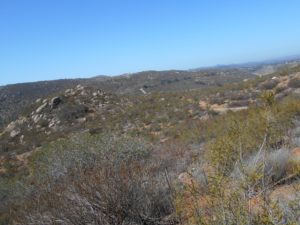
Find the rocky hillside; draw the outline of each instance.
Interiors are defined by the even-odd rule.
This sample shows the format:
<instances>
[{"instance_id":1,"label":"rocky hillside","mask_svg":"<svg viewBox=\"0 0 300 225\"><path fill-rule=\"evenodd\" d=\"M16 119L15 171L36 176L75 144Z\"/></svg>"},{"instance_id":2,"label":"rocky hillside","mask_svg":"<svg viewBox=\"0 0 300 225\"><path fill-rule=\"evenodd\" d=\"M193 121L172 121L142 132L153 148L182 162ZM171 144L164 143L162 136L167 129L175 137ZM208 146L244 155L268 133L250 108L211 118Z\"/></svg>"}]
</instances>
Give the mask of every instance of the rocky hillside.
<instances>
[{"instance_id":1,"label":"rocky hillside","mask_svg":"<svg viewBox=\"0 0 300 225\"><path fill-rule=\"evenodd\" d=\"M252 74L236 69L215 70L212 69L198 72L180 71L150 71L133 74L114 77L110 77L102 76L89 79L66 80L48 81L10 85L1 87L0 92L0 126L6 124L10 121L16 119L20 112L24 110L29 105L33 103L37 98L41 98L61 92L68 88L71 88L79 84L101 89L108 92L122 94L139 95L159 91L175 91L205 88L215 86L220 86L226 83L240 81L247 78L251 78Z\"/></svg>"},{"instance_id":2,"label":"rocky hillside","mask_svg":"<svg viewBox=\"0 0 300 225\"><path fill-rule=\"evenodd\" d=\"M108 94L101 90L78 85L74 88L68 89L64 92L56 96L45 98L39 98L16 120L9 123L2 131L0 135L0 154L3 162L5 158L12 158L16 157L22 158L22 154L28 155L34 149L59 138L66 138L72 134L88 132L97 132L97 129L92 128L105 129L102 122L108 120L112 116L119 113L127 105L131 103L124 98L118 98L112 94ZM6 171L3 167L4 163L0 164L2 174Z\"/></svg>"},{"instance_id":3,"label":"rocky hillside","mask_svg":"<svg viewBox=\"0 0 300 225\"><path fill-rule=\"evenodd\" d=\"M12 120L16 119L19 113L32 103L38 98L48 97L47 96L61 91L65 89L73 87L80 83L80 80L59 80L55 81L49 81L29 83L8 85L0 88L0 128L2 124L6 124Z\"/></svg>"}]
</instances>

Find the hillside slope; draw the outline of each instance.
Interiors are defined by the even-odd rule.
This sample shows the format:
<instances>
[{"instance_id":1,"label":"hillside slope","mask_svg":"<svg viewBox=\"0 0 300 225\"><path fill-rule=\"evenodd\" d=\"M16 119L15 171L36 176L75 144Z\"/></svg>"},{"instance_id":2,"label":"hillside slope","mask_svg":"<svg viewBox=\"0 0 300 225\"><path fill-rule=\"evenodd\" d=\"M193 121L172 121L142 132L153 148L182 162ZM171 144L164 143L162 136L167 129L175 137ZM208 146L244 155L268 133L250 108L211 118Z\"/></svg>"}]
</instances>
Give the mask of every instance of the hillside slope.
<instances>
[{"instance_id":1,"label":"hillside slope","mask_svg":"<svg viewBox=\"0 0 300 225\"><path fill-rule=\"evenodd\" d=\"M142 95L142 94L157 91L172 91L196 89L223 85L224 83L240 81L251 77L251 74L235 69L230 69L228 70L209 70L200 72L178 71L151 71L134 74L127 76L110 77L103 76L87 79L62 80L50 81L45 81L29 83L9 85L1 87L0 92L0 127L12 120L16 119L20 112L24 110L29 105L33 103L36 99L45 97L49 95L54 95L67 89L75 86L79 84L101 89L105 91L119 94Z\"/></svg>"},{"instance_id":2,"label":"hillside slope","mask_svg":"<svg viewBox=\"0 0 300 225\"><path fill-rule=\"evenodd\" d=\"M203 88L187 90L194 83L189 83L181 89L177 84L184 84L184 80L167 83L165 91L151 91L147 94L117 94L122 90L127 93L119 81L119 86L105 86L110 90L114 89L116 93L112 93L99 88L104 82L112 82L109 78L101 79L101 85L90 83L90 80L80 80L86 85L76 84L70 88L36 99L12 121L0 129L0 201L0 221L4 224L54 224L59 221L63 224L73 224L69 221L79 221L83 224L201 224L222 224L226 220L230 224L268 224L275 220L280 224L286 224L286 221L298 222L299 194L299 160L300 76L300 66L281 70L268 76L256 77L231 83L213 84ZM117 78L123 80L128 79L133 85L130 93L138 92L141 82L153 82L152 89L162 86L160 75L155 72L144 72L142 81L131 78L139 75ZM202 76L206 79L210 78L214 82L214 76ZM169 79L173 77L174 70L170 75Z\"/></svg>"}]
</instances>

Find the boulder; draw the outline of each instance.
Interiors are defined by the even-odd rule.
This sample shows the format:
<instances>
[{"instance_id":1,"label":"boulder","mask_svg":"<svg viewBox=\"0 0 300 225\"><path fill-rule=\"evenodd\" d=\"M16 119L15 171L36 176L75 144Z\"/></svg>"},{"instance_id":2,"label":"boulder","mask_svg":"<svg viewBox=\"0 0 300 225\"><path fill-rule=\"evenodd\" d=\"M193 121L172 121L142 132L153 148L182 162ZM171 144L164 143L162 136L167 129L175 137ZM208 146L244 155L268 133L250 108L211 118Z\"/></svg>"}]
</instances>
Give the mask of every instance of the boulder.
<instances>
[{"instance_id":1,"label":"boulder","mask_svg":"<svg viewBox=\"0 0 300 225\"><path fill-rule=\"evenodd\" d=\"M40 113L41 111L47 107L47 102L43 104L36 109L36 113Z\"/></svg>"},{"instance_id":2,"label":"boulder","mask_svg":"<svg viewBox=\"0 0 300 225\"><path fill-rule=\"evenodd\" d=\"M57 96L53 98L52 97L50 104L50 105L52 109L57 107L61 102L61 98Z\"/></svg>"},{"instance_id":3,"label":"boulder","mask_svg":"<svg viewBox=\"0 0 300 225\"><path fill-rule=\"evenodd\" d=\"M12 130L10 133L10 137L13 138L19 135L21 131L20 129L14 129L16 130Z\"/></svg>"},{"instance_id":4,"label":"boulder","mask_svg":"<svg viewBox=\"0 0 300 225\"><path fill-rule=\"evenodd\" d=\"M80 95L85 96L89 95L87 94L89 93L85 90L82 90L80 93Z\"/></svg>"},{"instance_id":5,"label":"boulder","mask_svg":"<svg viewBox=\"0 0 300 225\"><path fill-rule=\"evenodd\" d=\"M20 137L20 143L23 145L25 143L24 138L26 136L22 135Z\"/></svg>"},{"instance_id":6,"label":"boulder","mask_svg":"<svg viewBox=\"0 0 300 225\"><path fill-rule=\"evenodd\" d=\"M5 130L5 132L10 132L15 129L16 125L17 125L15 121L14 121L9 124L8 125Z\"/></svg>"},{"instance_id":7,"label":"boulder","mask_svg":"<svg viewBox=\"0 0 300 225\"><path fill-rule=\"evenodd\" d=\"M40 103L42 100L43 99L40 98L36 99L36 103Z\"/></svg>"},{"instance_id":8,"label":"boulder","mask_svg":"<svg viewBox=\"0 0 300 225\"><path fill-rule=\"evenodd\" d=\"M76 90L80 91L85 89L84 88L83 86L79 84L79 85L76 86Z\"/></svg>"},{"instance_id":9,"label":"boulder","mask_svg":"<svg viewBox=\"0 0 300 225\"><path fill-rule=\"evenodd\" d=\"M142 94L146 95L148 93L142 88L138 89L142 92Z\"/></svg>"},{"instance_id":10,"label":"boulder","mask_svg":"<svg viewBox=\"0 0 300 225\"><path fill-rule=\"evenodd\" d=\"M65 92L65 96L74 96L75 95L75 91L72 89L67 89Z\"/></svg>"},{"instance_id":11,"label":"boulder","mask_svg":"<svg viewBox=\"0 0 300 225\"><path fill-rule=\"evenodd\" d=\"M83 118L78 118L77 121L78 123L82 123L86 122L87 118L86 120L86 117L81 117Z\"/></svg>"},{"instance_id":12,"label":"boulder","mask_svg":"<svg viewBox=\"0 0 300 225\"><path fill-rule=\"evenodd\" d=\"M59 119L57 118L53 118L49 123L48 127L51 128L52 128L60 124L61 123Z\"/></svg>"},{"instance_id":13,"label":"boulder","mask_svg":"<svg viewBox=\"0 0 300 225\"><path fill-rule=\"evenodd\" d=\"M41 115L37 114L36 114L32 116L32 119L34 123L38 123L41 118Z\"/></svg>"}]
</instances>

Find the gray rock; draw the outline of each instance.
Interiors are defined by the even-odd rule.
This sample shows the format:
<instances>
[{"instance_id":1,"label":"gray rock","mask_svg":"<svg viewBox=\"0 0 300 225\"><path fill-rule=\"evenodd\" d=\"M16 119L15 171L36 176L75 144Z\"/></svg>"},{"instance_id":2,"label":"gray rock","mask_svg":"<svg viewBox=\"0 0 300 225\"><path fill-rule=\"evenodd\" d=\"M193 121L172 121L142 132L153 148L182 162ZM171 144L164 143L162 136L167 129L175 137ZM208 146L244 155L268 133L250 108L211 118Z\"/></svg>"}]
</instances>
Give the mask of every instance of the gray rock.
<instances>
[{"instance_id":1,"label":"gray rock","mask_svg":"<svg viewBox=\"0 0 300 225\"><path fill-rule=\"evenodd\" d=\"M84 90L84 87L83 86L79 84L79 85L76 86L76 90L80 90L78 91Z\"/></svg>"},{"instance_id":2,"label":"gray rock","mask_svg":"<svg viewBox=\"0 0 300 225\"><path fill-rule=\"evenodd\" d=\"M68 93L72 92L72 89L66 89L65 92L65 94L69 94Z\"/></svg>"},{"instance_id":3,"label":"gray rock","mask_svg":"<svg viewBox=\"0 0 300 225\"><path fill-rule=\"evenodd\" d=\"M41 111L47 107L47 102L43 104L37 108L36 113L40 113Z\"/></svg>"},{"instance_id":4,"label":"gray rock","mask_svg":"<svg viewBox=\"0 0 300 225\"><path fill-rule=\"evenodd\" d=\"M140 88L140 91L145 95L148 93L142 88Z\"/></svg>"},{"instance_id":5,"label":"gray rock","mask_svg":"<svg viewBox=\"0 0 300 225\"><path fill-rule=\"evenodd\" d=\"M41 120L41 115L37 114L36 114L32 116L32 118L34 122L35 123L39 122L40 118Z\"/></svg>"},{"instance_id":6,"label":"gray rock","mask_svg":"<svg viewBox=\"0 0 300 225\"><path fill-rule=\"evenodd\" d=\"M78 117L77 122L82 123L86 122L86 117L81 117L83 118L79 118Z\"/></svg>"},{"instance_id":7,"label":"gray rock","mask_svg":"<svg viewBox=\"0 0 300 225\"><path fill-rule=\"evenodd\" d=\"M20 138L20 143L23 145L25 143L24 139L24 135L21 135Z\"/></svg>"},{"instance_id":8,"label":"gray rock","mask_svg":"<svg viewBox=\"0 0 300 225\"><path fill-rule=\"evenodd\" d=\"M52 97L50 104L52 109L57 107L61 102L61 98L57 96L53 98Z\"/></svg>"},{"instance_id":9,"label":"gray rock","mask_svg":"<svg viewBox=\"0 0 300 225\"><path fill-rule=\"evenodd\" d=\"M16 122L14 121L9 124L8 125L5 130L6 132L10 132L15 129L16 125Z\"/></svg>"},{"instance_id":10,"label":"gray rock","mask_svg":"<svg viewBox=\"0 0 300 225\"><path fill-rule=\"evenodd\" d=\"M39 98L36 100L36 103L40 103L42 100L43 99Z\"/></svg>"},{"instance_id":11,"label":"gray rock","mask_svg":"<svg viewBox=\"0 0 300 225\"><path fill-rule=\"evenodd\" d=\"M9 124L8 125L5 129L4 132L8 132L8 133L14 130L17 126L18 125L22 125L26 122L26 118L24 117L19 118L18 120L14 121Z\"/></svg>"},{"instance_id":12,"label":"gray rock","mask_svg":"<svg viewBox=\"0 0 300 225\"><path fill-rule=\"evenodd\" d=\"M82 90L80 94L80 95L85 96L89 95L88 94L85 90Z\"/></svg>"},{"instance_id":13,"label":"gray rock","mask_svg":"<svg viewBox=\"0 0 300 225\"><path fill-rule=\"evenodd\" d=\"M10 137L13 138L20 134L21 130L19 129L15 129L17 130L12 130L10 134Z\"/></svg>"},{"instance_id":14,"label":"gray rock","mask_svg":"<svg viewBox=\"0 0 300 225\"><path fill-rule=\"evenodd\" d=\"M48 126L50 128L56 125L56 124L55 120L51 120Z\"/></svg>"},{"instance_id":15,"label":"gray rock","mask_svg":"<svg viewBox=\"0 0 300 225\"><path fill-rule=\"evenodd\" d=\"M67 89L65 92L65 96L74 96L76 93L74 89Z\"/></svg>"},{"instance_id":16,"label":"gray rock","mask_svg":"<svg viewBox=\"0 0 300 225\"><path fill-rule=\"evenodd\" d=\"M49 123L48 127L51 128L52 128L60 124L61 122L59 119L55 118L53 118Z\"/></svg>"}]
</instances>

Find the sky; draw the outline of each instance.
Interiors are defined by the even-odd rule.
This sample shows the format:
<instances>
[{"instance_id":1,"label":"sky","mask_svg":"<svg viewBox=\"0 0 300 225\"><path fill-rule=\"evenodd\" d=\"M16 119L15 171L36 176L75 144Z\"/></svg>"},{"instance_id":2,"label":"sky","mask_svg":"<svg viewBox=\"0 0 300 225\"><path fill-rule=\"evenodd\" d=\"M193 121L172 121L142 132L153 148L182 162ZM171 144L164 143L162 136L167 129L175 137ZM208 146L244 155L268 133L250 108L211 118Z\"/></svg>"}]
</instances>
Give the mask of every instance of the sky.
<instances>
[{"instance_id":1,"label":"sky","mask_svg":"<svg viewBox=\"0 0 300 225\"><path fill-rule=\"evenodd\" d=\"M300 18L299 14L300 0L157 0L0 0L0 85L23 82L69 78L88 77L99 75L115 75L146 70L188 69L221 64L229 64L263 60L300 54Z\"/></svg>"}]
</instances>

